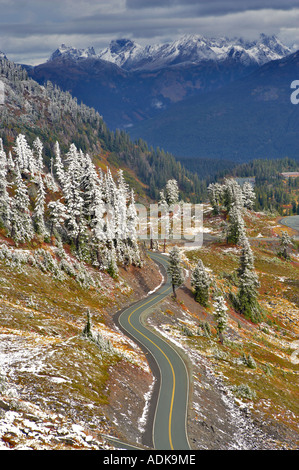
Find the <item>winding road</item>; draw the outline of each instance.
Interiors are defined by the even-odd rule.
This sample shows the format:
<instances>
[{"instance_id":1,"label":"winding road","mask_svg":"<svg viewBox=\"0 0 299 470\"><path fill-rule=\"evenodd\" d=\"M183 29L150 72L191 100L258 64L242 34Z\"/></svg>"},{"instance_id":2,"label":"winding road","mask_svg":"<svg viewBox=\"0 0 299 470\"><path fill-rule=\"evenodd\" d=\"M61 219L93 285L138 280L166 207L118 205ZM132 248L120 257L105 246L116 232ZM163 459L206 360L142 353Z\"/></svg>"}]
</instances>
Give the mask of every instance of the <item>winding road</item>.
<instances>
[{"instance_id":1,"label":"winding road","mask_svg":"<svg viewBox=\"0 0 299 470\"><path fill-rule=\"evenodd\" d=\"M146 353L152 370L156 378L156 389L153 394L154 408L150 421L151 427L151 443L155 450L190 450L187 433L187 413L189 390L189 378L186 366L182 358L172 345L145 325L145 320L151 310L155 306L171 293L172 288L166 273L166 280L162 286L146 298L125 309L118 317L118 323L121 329L138 344ZM157 263L163 266L166 272L168 262L167 257L157 253L150 253L149 256Z\"/></svg>"},{"instance_id":2,"label":"winding road","mask_svg":"<svg viewBox=\"0 0 299 470\"><path fill-rule=\"evenodd\" d=\"M299 215L295 215L293 216L289 216L285 217L280 220L280 224L292 228L292 229L297 231L299 235ZM293 238L298 238L298 235L297 235Z\"/></svg>"}]
</instances>

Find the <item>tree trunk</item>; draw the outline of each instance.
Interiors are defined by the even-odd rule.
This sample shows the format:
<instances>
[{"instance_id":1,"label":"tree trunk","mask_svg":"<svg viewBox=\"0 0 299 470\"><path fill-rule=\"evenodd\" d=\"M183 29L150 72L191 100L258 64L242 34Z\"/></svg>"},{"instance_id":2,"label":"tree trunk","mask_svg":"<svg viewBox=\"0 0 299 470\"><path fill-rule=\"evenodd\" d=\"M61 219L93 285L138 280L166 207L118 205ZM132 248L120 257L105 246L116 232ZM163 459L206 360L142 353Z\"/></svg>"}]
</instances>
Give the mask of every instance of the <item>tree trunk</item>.
<instances>
[{"instance_id":1,"label":"tree trunk","mask_svg":"<svg viewBox=\"0 0 299 470\"><path fill-rule=\"evenodd\" d=\"M176 299L177 297L175 289L175 286L176 285L172 284L173 294Z\"/></svg>"}]
</instances>

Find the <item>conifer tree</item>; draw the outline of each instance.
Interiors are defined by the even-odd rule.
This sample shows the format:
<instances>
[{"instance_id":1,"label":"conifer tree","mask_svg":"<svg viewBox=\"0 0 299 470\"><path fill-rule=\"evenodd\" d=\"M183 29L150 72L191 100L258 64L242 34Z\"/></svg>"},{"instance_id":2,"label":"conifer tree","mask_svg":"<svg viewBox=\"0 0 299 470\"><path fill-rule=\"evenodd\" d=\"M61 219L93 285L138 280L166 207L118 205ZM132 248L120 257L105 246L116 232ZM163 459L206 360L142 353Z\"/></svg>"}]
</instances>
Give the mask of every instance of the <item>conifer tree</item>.
<instances>
[{"instance_id":1,"label":"conifer tree","mask_svg":"<svg viewBox=\"0 0 299 470\"><path fill-rule=\"evenodd\" d=\"M30 202L26 186L23 181L19 168L16 165L16 187L15 196L11 200L11 235L17 244L21 242L30 241L33 237L33 229L31 216L29 208Z\"/></svg>"},{"instance_id":2,"label":"conifer tree","mask_svg":"<svg viewBox=\"0 0 299 470\"><path fill-rule=\"evenodd\" d=\"M66 225L69 236L75 244L77 251L79 250L80 239L84 232L86 226L83 214L83 200L80 188L81 180L80 182L81 170L79 163L79 154L75 145L71 144L69 151L67 154L67 170L65 174L63 190L66 208Z\"/></svg>"},{"instance_id":3,"label":"conifer tree","mask_svg":"<svg viewBox=\"0 0 299 470\"><path fill-rule=\"evenodd\" d=\"M57 228L62 227L65 219L65 206L61 201L57 200L58 201L50 201L48 205L49 212L50 232L50 237L54 236L53 235L54 228Z\"/></svg>"},{"instance_id":4,"label":"conifer tree","mask_svg":"<svg viewBox=\"0 0 299 470\"><path fill-rule=\"evenodd\" d=\"M16 139L15 145L13 149L16 154L17 159L16 162L20 171L28 171L33 165L34 157L32 151L29 146L27 142L26 138L23 134L19 134Z\"/></svg>"},{"instance_id":5,"label":"conifer tree","mask_svg":"<svg viewBox=\"0 0 299 470\"><path fill-rule=\"evenodd\" d=\"M202 260L199 260L191 275L191 285L194 289L195 299L198 302L203 306L207 306L209 297L209 289L211 282L210 277L203 264Z\"/></svg>"},{"instance_id":6,"label":"conifer tree","mask_svg":"<svg viewBox=\"0 0 299 470\"><path fill-rule=\"evenodd\" d=\"M239 184L235 180L231 178L232 179L225 179L225 181L223 187L223 202L225 207L228 212L234 207L240 209L244 206L244 202L242 189Z\"/></svg>"},{"instance_id":7,"label":"conifer tree","mask_svg":"<svg viewBox=\"0 0 299 470\"><path fill-rule=\"evenodd\" d=\"M221 185L218 183L212 183L208 186L207 190L210 203L213 209L214 215L218 215L220 211L220 207L222 199L223 190Z\"/></svg>"},{"instance_id":8,"label":"conifer tree","mask_svg":"<svg viewBox=\"0 0 299 470\"><path fill-rule=\"evenodd\" d=\"M225 303L224 297L223 296L219 296L215 299L214 306L214 317L216 321L216 328L220 339L222 343L223 341L223 333L225 329L227 326L228 321L227 312L228 309Z\"/></svg>"},{"instance_id":9,"label":"conifer tree","mask_svg":"<svg viewBox=\"0 0 299 470\"><path fill-rule=\"evenodd\" d=\"M39 137L38 137L34 140L33 145L33 147L35 152L36 164L38 171L41 172L43 171L44 162L43 161L43 145Z\"/></svg>"},{"instance_id":10,"label":"conifer tree","mask_svg":"<svg viewBox=\"0 0 299 470\"><path fill-rule=\"evenodd\" d=\"M170 252L169 255L169 261L168 272L171 278L171 282L174 296L176 299L176 293L175 288L181 285L184 281L183 270L181 264L181 259L179 250L177 246L174 246Z\"/></svg>"},{"instance_id":11,"label":"conifer tree","mask_svg":"<svg viewBox=\"0 0 299 470\"><path fill-rule=\"evenodd\" d=\"M290 259L290 256L288 252L289 247L294 244L293 243L292 240L288 233L289 232L283 231L280 238L280 245L281 249L278 254L284 258L284 260L286 260Z\"/></svg>"},{"instance_id":12,"label":"conifer tree","mask_svg":"<svg viewBox=\"0 0 299 470\"><path fill-rule=\"evenodd\" d=\"M37 194L33 216L35 228L36 232L41 235L44 236L46 235L46 231L44 218L45 208L45 199L46 195L44 187L43 179L41 173L39 173L38 178L38 183Z\"/></svg>"},{"instance_id":13,"label":"conifer tree","mask_svg":"<svg viewBox=\"0 0 299 470\"><path fill-rule=\"evenodd\" d=\"M178 184L176 180L174 179L172 179L167 181L165 191L165 196L168 206L171 206L177 204L179 200L179 193Z\"/></svg>"},{"instance_id":14,"label":"conifer tree","mask_svg":"<svg viewBox=\"0 0 299 470\"><path fill-rule=\"evenodd\" d=\"M62 163L60 149L59 143L57 142L56 142L54 147L55 157L54 165L58 182L62 188L64 185L64 175L65 177L64 167Z\"/></svg>"},{"instance_id":15,"label":"conifer tree","mask_svg":"<svg viewBox=\"0 0 299 470\"><path fill-rule=\"evenodd\" d=\"M0 137L0 219L2 223L6 228L10 228L10 200L9 195L7 189L8 184L7 181L7 159L6 154L3 148L3 143Z\"/></svg>"},{"instance_id":16,"label":"conifer tree","mask_svg":"<svg viewBox=\"0 0 299 470\"><path fill-rule=\"evenodd\" d=\"M254 322L258 322L261 318L260 309L257 298L258 298L258 292L259 282L258 277L254 269L253 258L253 254L249 244L248 239L244 239L240 259L240 263L238 271L237 270L239 285L237 296L237 308L240 313Z\"/></svg>"},{"instance_id":17,"label":"conifer tree","mask_svg":"<svg viewBox=\"0 0 299 470\"><path fill-rule=\"evenodd\" d=\"M135 201L134 191L132 188L130 195L129 205L127 211L127 256L129 256L130 262L138 266L141 266L141 262L138 244L137 228L138 222L138 215L136 210Z\"/></svg>"},{"instance_id":18,"label":"conifer tree","mask_svg":"<svg viewBox=\"0 0 299 470\"><path fill-rule=\"evenodd\" d=\"M243 218L240 210L237 206L233 205L230 210L228 216L227 238L227 242L230 243L237 244L241 243L245 236L245 226Z\"/></svg>"},{"instance_id":19,"label":"conifer tree","mask_svg":"<svg viewBox=\"0 0 299 470\"><path fill-rule=\"evenodd\" d=\"M253 209L256 197L254 190L251 184L247 181L246 181L243 186L242 190L243 194L244 207L248 209L248 210L252 210Z\"/></svg>"}]
</instances>

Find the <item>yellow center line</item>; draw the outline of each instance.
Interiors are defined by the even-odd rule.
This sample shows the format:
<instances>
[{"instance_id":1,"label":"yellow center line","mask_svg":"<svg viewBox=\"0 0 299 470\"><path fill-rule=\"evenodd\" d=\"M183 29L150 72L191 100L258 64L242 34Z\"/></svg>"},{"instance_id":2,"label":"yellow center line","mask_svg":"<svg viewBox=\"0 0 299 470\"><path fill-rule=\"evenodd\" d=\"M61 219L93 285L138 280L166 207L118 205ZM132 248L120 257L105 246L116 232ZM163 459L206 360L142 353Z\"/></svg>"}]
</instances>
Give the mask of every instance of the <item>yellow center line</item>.
<instances>
[{"instance_id":1,"label":"yellow center line","mask_svg":"<svg viewBox=\"0 0 299 470\"><path fill-rule=\"evenodd\" d=\"M156 296L152 299L148 301L141 305L131 312L131 313L128 318L128 322L132 328L149 341L162 353L168 362L170 366L172 372L173 380L173 386L171 400L169 416L169 422L168 429L170 445L172 450L174 449L173 447L171 431L172 417L174 398L176 382L175 379L175 375L173 367L170 360L163 350L153 341L139 330L132 325L131 320L131 316L138 310L154 300L159 297L159 296L164 294L172 288L168 287L167 289L160 294Z\"/></svg>"}]
</instances>

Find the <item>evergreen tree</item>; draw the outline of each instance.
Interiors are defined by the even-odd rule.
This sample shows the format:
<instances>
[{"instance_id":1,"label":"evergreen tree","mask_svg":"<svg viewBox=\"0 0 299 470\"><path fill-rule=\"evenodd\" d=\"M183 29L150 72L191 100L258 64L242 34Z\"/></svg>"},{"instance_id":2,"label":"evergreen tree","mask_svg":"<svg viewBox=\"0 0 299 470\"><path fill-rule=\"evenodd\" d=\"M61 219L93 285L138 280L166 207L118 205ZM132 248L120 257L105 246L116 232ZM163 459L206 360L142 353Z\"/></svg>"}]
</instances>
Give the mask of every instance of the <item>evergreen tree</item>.
<instances>
[{"instance_id":1,"label":"evergreen tree","mask_svg":"<svg viewBox=\"0 0 299 470\"><path fill-rule=\"evenodd\" d=\"M33 147L35 152L36 164L36 166L39 172L42 172L43 170L44 163L43 160L43 145L39 137L37 137L34 141L33 143Z\"/></svg>"},{"instance_id":2,"label":"evergreen tree","mask_svg":"<svg viewBox=\"0 0 299 470\"><path fill-rule=\"evenodd\" d=\"M50 232L50 237L54 236L53 235L54 228L58 228L62 226L63 226L65 218L65 206L61 201L57 200L58 201L50 201L48 205L49 212Z\"/></svg>"},{"instance_id":3,"label":"evergreen tree","mask_svg":"<svg viewBox=\"0 0 299 470\"><path fill-rule=\"evenodd\" d=\"M243 244L240 259L240 265L238 271L237 270L239 285L237 296L237 310L247 318L251 319L254 323L260 321L261 317L260 309L257 298L258 298L258 292L259 282L258 277L254 269L253 258L253 254L247 239L245 237Z\"/></svg>"},{"instance_id":4,"label":"evergreen tree","mask_svg":"<svg viewBox=\"0 0 299 470\"><path fill-rule=\"evenodd\" d=\"M69 151L67 154L67 170L65 174L63 190L66 208L66 225L69 237L75 244L77 252L79 249L80 239L85 230L86 224L83 215L83 200L80 188L81 170L79 162L79 154L75 145L71 144Z\"/></svg>"},{"instance_id":5,"label":"evergreen tree","mask_svg":"<svg viewBox=\"0 0 299 470\"><path fill-rule=\"evenodd\" d=\"M223 296L219 296L215 299L214 306L214 317L216 321L216 328L220 338L221 342L223 342L223 333L225 329L227 326L228 321L227 312L228 309L225 303Z\"/></svg>"},{"instance_id":6,"label":"evergreen tree","mask_svg":"<svg viewBox=\"0 0 299 470\"><path fill-rule=\"evenodd\" d=\"M93 337L92 332L92 324L91 319L90 310L88 310L87 315L87 321L85 326L83 330L83 336L84 336L88 338L92 338Z\"/></svg>"},{"instance_id":7,"label":"evergreen tree","mask_svg":"<svg viewBox=\"0 0 299 470\"><path fill-rule=\"evenodd\" d=\"M46 235L46 231L44 219L45 207L45 199L46 195L44 187L43 179L41 173L39 173L38 178L38 185L37 194L33 216L35 228L36 232L41 235L44 236Z\"/></svg>"},{"instance_id":8,"label":"evergreen tree","mask_svg":"<svg viewBox=\"0 0 299 470\"><path fill-rule=\"evenodd\" d=\"M214 214L217 215L219 214L222 200L223 190L222 186L218 183L212 183L208 186L207 190L210 203L213 209Z\"/></svg>"},{"instance_id":9,"label":"evergreen tree","mask_svg":"<svg viewBox=\"0 0 299 470\"><path fill-rule=\"evenodd\" d=\"M227 211L230 212L230 210L234 207L241 209L244 205L244 199L242 189L238 183L233 179L229 179L225 179L225 181L223 187L223 199L224 205Z\"/></svg>"},{"instance_id":10,"label":"evergreen tree","mask_svg":"<svg viewBox=\"0 0 299 470\"><path fill-rule=\"evenodd\" d=\"M137 230L138 220L138 215L136 210L135 203L134 191L132 188L130 195L129 205L127 211L127 242L126 257L128 258L129 264L134 264L141 267L141 262L138 244Z\"/></svg>"},{"instance_id":11,"label":"evergreen tree","mask_svg":"<svg viewBox=\"0 0 299 470\"><path fill-rule=\"evenodd\" d=\"M284 258L286 260L290 259L290 256L288 250L291 245L293 245L292 239L291 238L288 233L289 232L283 231L280 238L280 245L281 249L278 254Z\"/></svg>"},{"instance_id":12,"label":"evergreen tree","mask_svg":"<svg viewBox=\"0 0 299 470\"><path fill-rule=\"evenodd\" d=\"M240 209L236 206L233 205L230 210L228 215L227 238L227 242L230 243L237 244L242 243L242 241L246 235L245 234L245 226L243 218Z\"/></svg>"},{"instance_id":13,"label":"evergreen tree","mask_svg":"<svg viewBox=\"0 0 299 470\"><path fill-rule=\"evenodd\" d=\"M7 161L6 154L3 148L3 143L0 137L0 219L2 223L6 228L10 228L10 200L9 195L7 189L8 184L7 181Z\"/></svg>"},{"instance_id":14,"label":"evergreen tree","mask_svg":"<svg viewBox=\"0 0 299 470\"><path fill-rule=\"evenodd\" d=\"M95 185L93 189L92 201L90 203L90 214L92 218L90 223L92 231L92 239L96 256L97 262L100 266L103 264L102 255L101 245L106 244L105 223L104 215L105 213L105 206L103 202L100 187Z\"/></svg>"},{"instance_id":15,"label":"evergreen tree","mask_svg":"<svg viewBox=\"0 0 299 470\"><path fill-rule=\"evenodd\" d=\"M64 185L64 178L65 176L64 167L62 163L60 149L59 143L57 142L56 142L54 147L55 157L54 165L56 172L56 176L58 181L62 188Z\"/></svg>"},{"instance_id":16,"label":"evergreen tree","mask_svg":"<svg viewBox=\"0 0 299 470\"><path fill-rule=\"evenodd\" d=\"M181 285L184 281L183 270L181 264L180 252L177 246L174 246L170 252L169 257L169 261L168 272L171 278L171 282L173 290L174 297L176 297L176 295L175 288Z\"/></svg>"},{"instance_id":17,"label":"evergreen tree","mask_svg":"<svg viewBox=\"0 0 299 470\"><path fill-rule=\"evenodd\" d=\"M209 293L209 289L211 282L210 277L203 264L202 260L199 260L195 268L192 273L191 278L191 284L194 289L195 299L199 303L204 306L208 306Z\"/></svg>"},{"instance_id":18,"label":"evergreen tree","mask_svg":"<svg viewBox=\"0 0 299 470\"><path fill-rule=\"evenodd\" d=\"M243 194L244 207L250 210L252 210L253 209L256 197L252 184L246 181L243 186L242 190Z\"/></svg>"},{"instance_id":19,"label":"evergreen tree","mask_svg":"<svg viewBox=\"0 0 299 470\"><path fill-rule=\"evenodd\" d=\"M16 165L16 189L14 198L11 199L11 235L17 244L18 243L29 241L33 238L33 229L31 216L29 208L30 202L26 186L23 181L19 168Z\"/></svg>"},{"instance_id":20,"label":"evergreen tree","mask_svg":"<svg viewBox=\"0 0 299 470\"><path fill-rule=\"evenodd\" d=\"M174 179L172 179L167 181L165 191L166 203L167 201L168 206L171 206L177 204L179 200L179 193L178 184L176 180Z\"/></svg>"}]
</instances>

